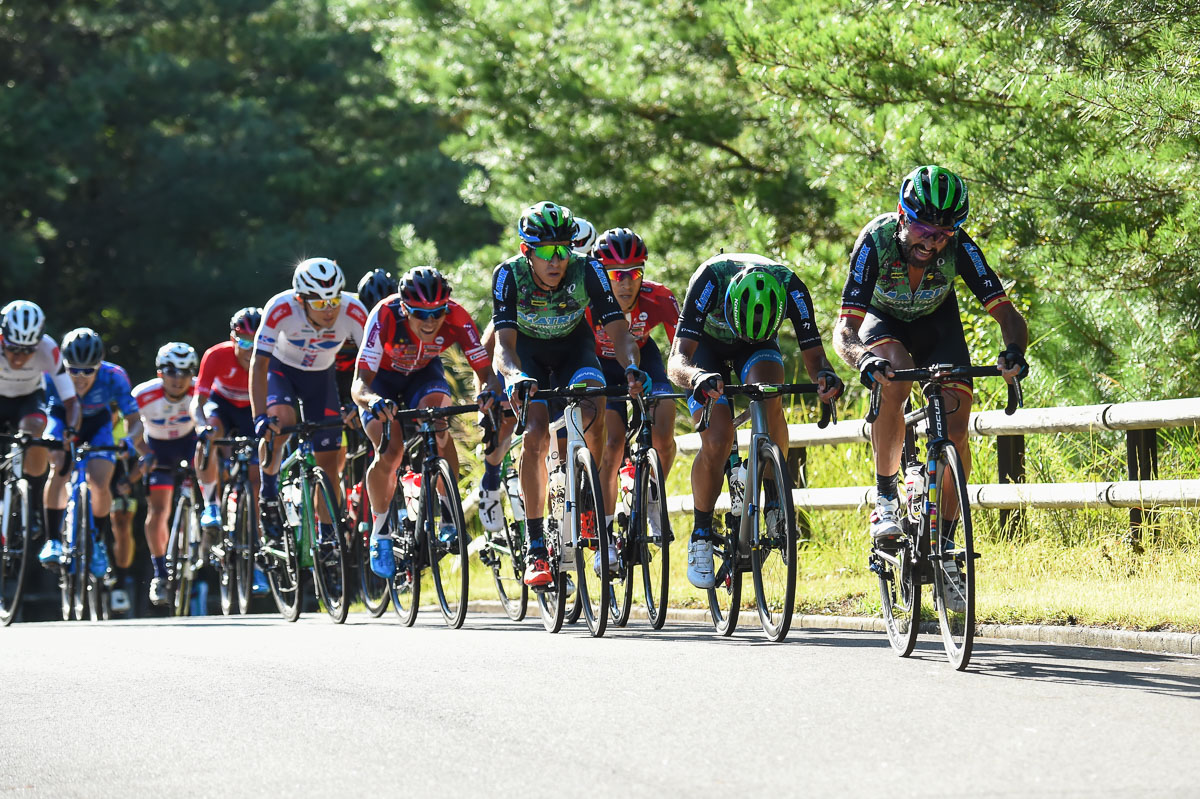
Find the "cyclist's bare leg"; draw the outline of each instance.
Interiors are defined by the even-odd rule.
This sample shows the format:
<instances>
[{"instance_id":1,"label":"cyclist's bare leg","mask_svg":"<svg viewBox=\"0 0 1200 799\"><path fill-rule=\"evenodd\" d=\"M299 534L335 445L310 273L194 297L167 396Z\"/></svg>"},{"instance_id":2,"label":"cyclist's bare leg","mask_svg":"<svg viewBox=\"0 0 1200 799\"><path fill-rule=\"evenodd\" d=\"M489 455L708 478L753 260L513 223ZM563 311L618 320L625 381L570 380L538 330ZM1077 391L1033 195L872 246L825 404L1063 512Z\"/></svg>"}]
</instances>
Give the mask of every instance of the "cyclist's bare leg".
<instances>
[{"instance_id":1,"label":"cyclist's bare leg","mask_svg":"<svg viewBox=\"0 0 1200 799\"><path fill-rule=\"evenodd\" d=\"M170 490L170 486L165 486L161 488L151 488L148 492L148 506L145 524L145 534L149 551L152 557L162 557L166 555L169 532L168 525L172 497L174 492Z\"/></svg>"},{"instance_id":2,"label":"cyclist's bare leg","mask_svg":"<svg viewBox=\"0 0 1200 799\"><path fill-rule=\"evenodd\" d=\"M789 448L787 426L782 407L782 398L776 397L764 402L768 425L768 436L781 450L786 461ZM782 383L785 377L783 365L777 362L764 360L751 365L746 375L745 383Z\"/></svg>"},{"instance_id":3,"label":"cyclist's bare leg","mask_svg":"<svg viewBox=\"0 0 1200 799\"><path fill-rule=\"evenodd\" d=\"M345 448L340 445L338 449L326 451L316 451L314 455L317 465L322 469L332 482L335 500L340 504L342 500L341 493L341 473L339 469L339 464L345 464ZM314 501L317 507L318 519L320 523L329 523L332 519L329 510L317 495Z\"/></svg>"},{"instance_id":4,"label":"cyclist's bare leg","mask_svg":"<svg viewBox=\"0 0 1200 799\"><path fill-rule=\"evenodd\" d=\"M606 432L604 449L600 467L600 478L604 493L606 516L612 516L615 511L616 502L619 491L618 482L619 469L623 464L624 458L625 438L621 415L613 410L605 410L605 426Z\"/></svg>"},{"instance_id":5,"label":"cyclist's bare leg","mask_svg":"<svg viewBox=\"0 0 1200 799\"><path fill-rule=\"evenodd\" d=\"M911 392L912 382L892 381L882 387L879 414L872 427L872 442L876 473L880 475L892 475L898 473L902 453L904 434L903 408ZM911 356L901 343L894 341L883 341L870 346L872 353L889 361L894 370L915 369Z\"/></svg>"},{"instance_id":6,"label":"cyclist's bare leg","mask_svg":"<svg viewBox=\"0 0 1200 799\"><path fill-rule=\"evenodd\" d=\"M46 474L49 464L49 453L45 447L35 446L27 449L24 455L23 464L23 472L26 477L39 477ZM33 437L41 437L47 424L46 417L39 414L22 417L19 423L19 429Z\"/></svg>"},{"instance_id":7,"label":"cyclist's bare leg","mask_svg":"<svg viewBox=\"0 0 1200 799\"><path fill-rule=\"evenodd\" d=\"M658 403L654 416L654 425L652 431L652 443L659 456L662 465L664 478L669 476L676 453L675 434L676 407L674 401L663 400Z\"/></svg>"},{"instance_id":8,"label":"cyclist's bare leg","mask_svg":"<svg viewBox=\"0 0 1200 799\"><path fill-rule=\"evenodd\" d=\"M89 487L93 518L100 519L109 516L112 504L111 481L115 466L114 462L101 458L91 458L88 462L86 468L86 478Z\"/></svg>"},{"instance_id":9,"label":"cyclist's bare leg","mask_svg":"<svg viewBox=\"0 0 1200 799\"><path fill-rule=\"evenodd\" d=\"M49 466L50 470L44 493L44 507L49 511L64 511L68 502L68 485L71 474L71 470L66 467L65 462L66 453L60 451L49 453ZM56 536L61 532L56 530L51 532Z\"/></svg>"},{"instance_id":10,"label":"cyclist's bare leg","mask_svg":"<svg viewBox=\"0 0 1200 799\"><path fill-rule=\"evenodd\" d=\"M114 557L116 566L121 569L128 569L132 567L135 554L135 547L133 537L133 524L135 513L127 510L118 510L113 508L110 512L114 543Z\"/></svg>"},{"instance_id":11,"label":"cyclist's bare leg","mask_svg":"<svg viewBox=\"0 0 1200 799\"><path fill-rule=\"evenodd\" d=\"M228 453L228 447L212 448L207 465L203 462L201 446L198 442L194 462L198 478L202 486L210 485L214 486L212 496L206 495L202 498L204 502L217 502L220 494L219 485L219 466L223 459ZM219 418L214 415L207 418L207 423L212 429L212 438L224 438L226 432Z\"/></svg>"},{"instance_id":12,"label":"cyclist's bare leg","mask_svg":"<svg viewBox=\"0 0 1200 799\"><path fill-rule=\"evenodd\" d=\"M973 397L966 391L951 386L944 393L948 409L958 406L948 417L947 422L948 428L947 432L956 449L963 467L965 477L969 480L971 465L971 456L968 441L969 420ZM952 490L943 494L945 504L944 508L945 518L952 520L958 518L957 496Z\"/></svg>"},{"instance_id":13,"label":"cyclist's bare leg","mask_svg":"<svg viewBox=\"0 0 1200 799\"><path fill-rule=\"evenodd\" d=\"M708 428L700 434L701 440L700 450L693 462L691 478L694 506L697 511L712 512L724 480L724 466L729 457L734 436L730 406L726 403L717 403L712 409ZM693 416L693 421L698 424L703 412L700 408Z\"/></svg>"},{"instance_id":14,"label":"cyclist's bare leg","mask_svg":"<svg viewBox=\"0 0 1200 799\"><path fill-rule=\"evenodd\" d=\"M449 420L447 418L445 429L439 431L436 435L438 454L447 461L453 475L458 476L459 460L457 451L449 424ZM451 396L443 392L434 392L423 397L418 403L417 408L435 408L446 407L452 404Z\"/></svg>"},{"instance_id":15,"label":"cyclist's bare leg","mask_svg":"<svg viewBox=\"0 0 1200 799\"><path fill-rule=\"evenodd\" d=\"M604 399L599 397L596 401L581 403L582 421L584 429L584 438L588 449L597 465L601 462L603 454L605 431L604 417L597 418L599 411L604 409ZM585 384L590 387L601 387L602 384L594 380L585 380Z\"/></svg>"},{"instance_id":16,"label":"cyclist's bare leg","mask_svg":"<svg viewBox=\"0 0 1200 799\"><path fill-rule=\"evenodd\" d=\"M374 457L366 472L366 488L372 513L377 517L386 514L396 489L396 473L403 455L403 435L399 424L392 423L391 440L386 453L380 451L380 445L383 429L383 422L373 418L365 427L365 431L374 448Z\"/></svg>"},{"instance_id":17,"label":"cyclist's bare leg","mask_svg":"<svg viewBox=\"0 0 1200 799\"><path fill-rule=\"evenodd\" d=\"M533 401L528 410L526 430L524 436L519 467L519 480L524 497L527 518L539 519L544 517L546 504L547 478L545 459L550 445L548 406L544 403Z\"/></svg>"},{"instance_id":18,"label":"cyclist's bare leg","mask_svg":"<svg viewBox=\"0 0 1200 799\"><path fill-rule=\"evenodd\" d=\"M284 448L290 436L273 436L268 433L263 438L259 445L259 454L262 470L268 474L278 474ZM278 426L282 428L294 425L297 420L296 411L294 407L288 404L277 404L269 406L266 415L276 417ZM271 458L269 462L266 457L269 440L272 444Z\"/></svg>"}]
</instances>

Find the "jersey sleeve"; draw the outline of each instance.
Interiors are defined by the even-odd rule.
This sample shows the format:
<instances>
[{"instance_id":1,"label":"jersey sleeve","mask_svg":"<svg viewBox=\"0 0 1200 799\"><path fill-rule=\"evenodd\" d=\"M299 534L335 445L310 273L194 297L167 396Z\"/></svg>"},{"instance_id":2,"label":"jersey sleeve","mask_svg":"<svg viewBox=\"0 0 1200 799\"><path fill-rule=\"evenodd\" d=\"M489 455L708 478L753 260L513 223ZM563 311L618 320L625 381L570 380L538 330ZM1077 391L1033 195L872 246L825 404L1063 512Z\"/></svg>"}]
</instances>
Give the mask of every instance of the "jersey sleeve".
<instances>
[{"instance_id":1,"label":"jersey sleeve","mask_svg":"<svg viewBox=\"0 0 1200 799\"><path fill-rule=\"evenodd\" d=\"M990 267L979 248L965 231L960 231L955 263L957 272L988 313L992 314L998 307L1011 302L1006 293L999 278Z\"/></svg>"},{"instance_id":2,"label":"jersey sleeve","mask_svg":"<svg viewBox=\"0 0 1200 799\"><path fill-rule=\"evenodd\" d=\"M445 324L450 326L456 341L465 354L472 369L477 372L482 372L491 366L491 359L483 345L479 330L469 312L459 304L451 302L449 311Z\"/></svg>"},{"instance_id":3,"label":"jersey sleeve","mask_svg":"<svg viewBox=\"0 0 1200 799\"><path fill-rule=\"evenodd\" d=\"M585 287L593 313L592 319L597 320L597 324L602 326L618 320L623 320L624 316L612 292L608 277L600 262L593 260L588 260L585 270Z\"/></svg>"},{"instance_id":4,"label":"jersey sleeve","mask_svg":"<svg viewBox=\"0 0 1200 799\"><path fill-rule=\"evenodd\" d=\"M380 312L386 312L386 303L378 303L367 318L364 330L364 337L357 356L357 363L359 368L378 373L383 353L383 347Z\"/></svg>"},{"instance_id":5,"label":"jersey sleeve","mask_svg":"<svg viewBox=\"0 0 1200 799\"><path fill-rule=\"evenodd\" d=\"M211 393L215 370L214 365L216 352L219 344L206 350L201 359L195 385L195 395L202 404Z\"/></svg>"},{"instance_id":6,"label":"jersey sleeve","mask_svg":"<svg viewBox=\"0 0 1200 799\"><path fill-rule=\"evenodd\" d=\"M112 369L111 376L114 400L120 413L125 417L138 412L138 405L132 394L131 382L125 370L121 367L114 364Z\"/></svg>"},{"instance_id":7,"label":"jersey sleeve","mask_svg":"<svg viewBox=\"0 0 1200 799\"><path fill-rule=\"evenodd\" d=\"M710 266L706 266L695 273L689 283L679 319L676 333L679 338L697 341L701 339L704 323L716 300L718 281Z\"/></svg>"},{"instance_id":8,"label":"jersey sleeve","mask_svg":"<svg viewBox=\"0 0 1200 799\"><path fill-rule=\"evenodd\" d=\"M359 347L364 339L364 331L368 316L368 312L364 305L356 297L350 297L344 315L345 321L346 337L345 341L352 343L354 347Z\"/></svg>"},{"instance_id":9,"label":"jersey sleeve","mask_svg":"<svg viewBox=\"0 0 1200 799\"><path fill-rule=\"evenodd\" d=\"M871 236L865 230L860 235L850 255L849 272L842 294L840 317L860 320L864 319L874 292L879 270L878 252Z\"/></svg>"},{"instance_id":10,"label":"jersey sleeve","mask_svg":"<svg viewBox=\"0 0 1200 799\"><path fill-rule=\"evenodd\" d=\"M493 314L492 321L493 326L496 330L517 328L516 283L513 273L513 266L509 263L503 263L496 267L493 274L492 289Z\"/></svg>"},{"instance_id":11,"label":"jersey sleeve","mask_svg":"<svg viewBox=\"0 0 1200 799\"><path fill-rule=\"evenodd\" d=\"M44 335L38 353L42 361L42 369L54 384L60 398L65 400L77 397L74 385L63 364L60 351L54 340Z\"/></svg>"},{"instance_id":12,"label":"jersey sleeve","mask_svg":"<svg viewBox=\"0 0 1200 799\"><path fill-rule=\"evenodd\" d=\"M787 286L786 314L791 321L796 332L799 349L804 350L822 346L818 329L815 320L814 307L808 289L798 276L792 273Z\"/></svg>"},{"instance_id":13,"label":"jersey sleeve","mask_svg":"<svg viewBox=\"0 0 1200 799\"><path fill-rule=\"evenodd\" d=\"M271 356L279 336L280 326L293 312L292 306L285 295L280 295L271 301L264 313L263 319L255 338L255 355Z\"/></svg>"},{"instance_id":14,"label":"jersey sleeve","mask_svg":"<svg viewBox=\"0 0 1200 799\"><path fill-rule=\"evenodd\" d=\"M680 308L677 300L673 292L662 284L655 286L651 296L654 298L657 312L647 329L652 329L659 324L663 325L669 342L673 342L679 322Z\"/></svg>"}]
</instances>

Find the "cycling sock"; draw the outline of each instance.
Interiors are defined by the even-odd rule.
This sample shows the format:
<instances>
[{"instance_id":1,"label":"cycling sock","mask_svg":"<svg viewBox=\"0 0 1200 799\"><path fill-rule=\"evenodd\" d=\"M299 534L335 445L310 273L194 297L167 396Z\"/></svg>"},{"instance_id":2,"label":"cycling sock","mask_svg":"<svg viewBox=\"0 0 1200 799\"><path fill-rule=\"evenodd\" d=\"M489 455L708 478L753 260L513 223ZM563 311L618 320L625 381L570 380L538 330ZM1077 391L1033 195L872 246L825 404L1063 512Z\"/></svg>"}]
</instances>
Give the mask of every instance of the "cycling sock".
<instances>
[{"instance_id":1,"label":"cycling sock","mask_svg":"<svg viewBox=\"0 0 1200 799\"><path fill-rule=\"evenodd\" d=\"M166 579L167 575L166 562L165 556L153 556L152 560L154 576L157 578Z\"/></svg>"},{"instance_id":2,"label":"cycling sock","mask_svg":"<svg viewBox=\"0 0 1200 799\"><path fill-rule=\"evenodd\" d=\"M106 547L109 538L111 538L111 522L109 516L99 517L93 516L97 532L96 539L100 542L104 542Z\"/></svg>"},{"instance_id":3,"label":"cycling sock","mask_svg":"<svg viewBox=\"0 0 1200 799\"><path fill-rule=\"evenodd\" d=\"M484 475L481 481L481 488L488 491L499 490L501 483L500 464L492 464L485 461L485 470Z\"/></svg>"},{"instance_id":4,"label":"cycling sock","mask_svg":"<svg viewBox=\"0 0 1200 799\"><path fill-rule=\"evenodd\" d=\"M264 498L273 499L278 497L278 474L270 474L260 468L260 473L261 485L260 496Z\"/></svg>"},{"instance_id":5,"label":"cycling sock","mask_svg":"<svg viewBox=\"0 0 1200 799\"><path fill-rule=\"evenodd\" d=\"M898 472L888 476L876 474L878 496L898 499L897 481L898 483Z\"/></svg>"},{"instance_id":6,"label":"cycling sock","mask_svg":"<svg viewBox=\"0 0 1200 799\"><path fill-rule=\"evenodd\" d=\"M42 475L36 476L25 475L30 488L30 510L31 514L42 514L44 507L44 490L48 475L48 471Z\"/></svg>"},{"instance_id":7,"label":"cycling sock","mask_svg":"<svg viewBox=\"0 0 1200 799\"><path fill-rule=\"evenodd\" d=\"M205 482L207 481L200 481L200 486L203 498L205 502L210 504L216 502L216 498L215 493L217 485L217 481Z\"/></svg>"},{"instance_id":8,"label":"cycling sock","mask_svg":"<svg viewBox=\"0 0 1200 799\"><path fill-rule=\"evenodd\" d=\"M711 530L713 523L713 511L702 511L695 508L693 512L694 518L694 529L699 530Z\"/></svg>"},{"instance_id":9,"label":"cycling sock","mask_svg":"<svg viewBox=\"0 0 1200 799\"><path fill-rule=\"evenodd\" d=\"M529 545L529 550L531 554L539 554L544 557L547 551L544 536L544 518L538 518L534 519L526 518L526 527Z\"/></svg>"},{"instance_id":10,"label":"cycling sock","mask_svg":"<svg viewBox=\"0 0 1200 799\"><path fill-rule=\"evenodd\" d=\"M380 538L387 524L388 518L388 514L386 511L376 515L374 519L373 530L371 536L372 540L376 540Z\"/></svg>"},{"instance_id":11,"label":"cycling sock","mask_svg":"<svg viewBox=\"0 0 1200 799\"><path fill-rule=\"evenodd\" d=\"M61 540L62 526L65 513L65 509L46 508L45 513L47 526L46 527L47 538L54 540Z\"/></svg>"}]
</instances>

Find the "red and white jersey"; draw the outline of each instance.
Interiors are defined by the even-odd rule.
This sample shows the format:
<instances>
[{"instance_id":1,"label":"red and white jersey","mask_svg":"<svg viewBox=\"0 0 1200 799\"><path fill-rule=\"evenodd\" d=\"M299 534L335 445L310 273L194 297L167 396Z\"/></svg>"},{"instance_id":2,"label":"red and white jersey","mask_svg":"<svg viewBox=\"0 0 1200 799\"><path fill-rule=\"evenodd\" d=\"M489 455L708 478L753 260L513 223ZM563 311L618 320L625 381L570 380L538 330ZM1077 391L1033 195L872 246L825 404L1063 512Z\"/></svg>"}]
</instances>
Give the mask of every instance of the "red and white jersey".
<instances>
[{"instance_id":1,"label":"red and white jersey","mask_svg":"<svg viewBox=\"0 0 1200 799\"><path fill-rule=\"evenodd\" d=\"M365 328L365 338L358 355L358 364L363 368L377 373L380 369L408 374L423 368L454 344L460 346L474 371L481 372L491 366L491 360L482 344L479 330L468 311L456 302L449 301L445 319L433 341L426 343L413 335L407 324L407 318L400 295L396 293L380 302L373 310Z\"/></svg>"},{"instance_id":2,"label":"red and white jersey","mask_svg":"<svg viewBox=\"0 0 1200 799\"><path fill-rule=\"evenodd\" d=\"M183 397L173 402L167 398L161 378L155 378L137 385L133 390L133 395L137 403L143 426L145 439L165 440L178 439L194 431L196 423L189 410L194 393L194 384L188 388Z\"/></svg>"},{"instance_id":3,"label":"red and white jersey","mask_svg":"<svg viewBox=\"0 0 1200 799\"><path fill-rule=\"evenodd\" d=\"M630 334L636 342L639 348L644 345L652 331L660 324L664 326L669 342L673 342L680 314L680 308L673 292L663 285L652 281L643 280L638 296L631 311L624 314L630 326ZM591 324L595 334L597 356L614 359L616 355L614 345L602 326L593 322L592 311L590 305L587 311L589 324Z\"/></svg>"},{"instance_id":4,"label":"red and white jersey","mask_svg":"<svg viewBox=\"0 0 1200 799\"><path fill-rule=\"evenodd\" d=\"M307 371L324 371L333 366L337 353L343 342L350 341L359 346L363 339L363 328L367 320L367 311L358 299L343 293L339 312L330 328L317 328L309 321L303 302L290 290L275 295L268 303L263 312L263 320L255 340L255 354L271 355L288 366Z\"/></svg>"},{"instance_id":5,"label":"red and white jersey","mask_svg":"<svg viewBox=\"0 0 1200 799\"><path fill-rule=\"evenodd\" d=\"M238 361L236 344L231 341L225 341L208 349L202 357L195 386L195 393L199 402L203 403L211 393L220 396L237 407L247 407L251 404L248 387L249 373Z\"/></svg>"},{"instance_id":6,"label":"red and white jersey","mask_svg":"<svg viewBox=\"0 0 1200 799\"><path fill-rule=\"evenodd\" d=\"M0 352L0 397L21 397L29 395L43 387L44 376L49 376L52 380L60 398L67 399L77 397L74 385L64 370L59 349L55 341L44 334L35 351L22 368L17 369L12 366L6 355Z\"/></svg>"}]
</instances>

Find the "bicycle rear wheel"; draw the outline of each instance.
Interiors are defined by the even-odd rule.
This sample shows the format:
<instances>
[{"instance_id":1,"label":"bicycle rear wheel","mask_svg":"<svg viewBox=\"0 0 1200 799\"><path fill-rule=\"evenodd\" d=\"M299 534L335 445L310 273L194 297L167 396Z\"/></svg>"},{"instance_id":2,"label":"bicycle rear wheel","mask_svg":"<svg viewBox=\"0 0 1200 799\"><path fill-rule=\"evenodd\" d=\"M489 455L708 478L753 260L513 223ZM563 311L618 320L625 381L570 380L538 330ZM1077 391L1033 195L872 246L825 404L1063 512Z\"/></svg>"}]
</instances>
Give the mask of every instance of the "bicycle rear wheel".
<instances>
[{"instance_id":1,"label":"bicycle rear wheel","mask_svg":"<svg viewBox=\"0 0 1200 799\"><path fill-rule=\"evenodd\" d=\"M519 622L526 617L528 606L528 588L523 581L523 556L524 538L522 530L524 523L511 520L511 512L506 510L504 514L504 529L488 534L487 542L481 552L481 559L485 560L491 571L498 596L507 615L511 620Z\"/></svg>"},{"instance_id":2,"label":"bicycle rear wheel","mask_svg":"<svg viewBox=\"0 0 1200 799\"><path fill-rule=\"evenodd\" d=\"M0 546L0 626L8 626L15 618L19 610L23 593L28 551L30 545L28 535L30 515L28 485L23 478L12 481L7 514L3 521L3 542Z\"/></svg>"},{"instance_id":3,"label":"bicycle rear wheel","mask_svg":"<svg viewBox=\"0 0 1200 799\"><path fill-rule=\"evenodd\" d=\"M253 595L254 575L253 541L254 535L254 503L249 482L244 480L238 486L234 515L234 522L231 539L233 547L232 560L238 612L243 615L249 614Z\"/></svg>"},{"instance_id":4,"label":"bicycle rear wheel","mask_svg":"<svg viewBox=\"0 0 1200 799\"><path fill-rule=\"evenodd\" d=\"M278 610L285 621L295 622L300 614L303 595L295 530L285 523L280 539L272 541L264 536L260 542L260 554L270 561L265 571L269 587ZM286 501L281 490L280 501L281 505Z\"/></svg>"},{"instance_id":5,"label":"bicycle rear wheel","mask_svg":"<svg viewBox=\"0 0 1200 799\"><path fill-rule=\"evenodd\" d=\"M755 545L751 549L751 565L759 618L768 640L779 642L785 639L790 629L794 608L797 565L796 519L786 467L779 447L771 441L762 441L757 450L758 459L757 484L754 488L753 505L757 508Z\"/></svg>"},{"instance_id":6,"label":"bicycle rear wheel","mask_svg":"<svg viewBox=\"0 0 1200 799\"><path fill-rule=\"evenodd\" d=\"M389 582L390 598L393 607L404 625L411 627L415 622L419 606L421 582L421 560L420 556L421 536L415 520L403 517L406 513L402 486L398 484L389 509L390 518L388 527L393 537L393 542L396 573Z\"/></svg>"},{"instance_id":7,"label":"bicycle rear wheel","mask_svg":"<svg viewBox=\"0 0 1200 799\"><path fill-rule=\"evenodd\" d=\"M635 504L639 490L645 499L642 503L646 510L643 516L647 522L639 527L639 560L642 568L644 593L649 621L653 629L662 629L665 623L669 596L669 581L670 545L673 539L665 494L665 479L660 459L655 450L650 450L645 467L639 470L635 478Z\"/></svg>"},{"instance_id":8,"label":"bicycle rear wheel","mask_svg":"<svg viewBox=\"0 0 1200 799\"><path fill-rule=\"evenodd\" d=\"M459 629L464 622L469 594L468 537L457 483L446 460L438 458L438 470L432 485L423 480L425 513L431 513L432 524L425 524L430 567L439 605L447 625L453 629Z\"/></svg>"},{"instance_id":9,"label":"bicycle rear wheel","mask_svg":"<svg viewBox=\"0 0 1200 799\"><path fill-rule=\"evenodd\" d=\"M316 592L327 613L335 623L343 624L347 616L350 599L350 585L347 576L347 556L341 526L341 509L333 482L320 467L312 467L312 481L315 487L313 502L309 506L313 512L310 521L313 529L310 538ZM321 533L318 513L323 507L331 521L332 532L327 535Z\"/></svg>"},{"instance_id":10,"label":"bicycle rear wheel","mask_svg":"<svg viewBox=\"0 0 1200 799\"><path fill-rule=\"evenodd\" d=\"M955 447L947 442L938 455L936 476L937 517L940 533L931 537L930 544L934 599L944 646L951 664L958 670L964 670L969 665L975 629L975 554L965 473Z\"/></svg>"},{"instance_id":11,"label":"bicycle rear wheel","mask_svg":"<svg viewBox=\"0 0 1200 799\"><path fill-rule=\"evenodd\" d=\"M740 516L725 514L726 531L723 535L715 536L714 545L714 567L718 580L717 585L707 590L709 608L715 631L724 636L731 636L736 629L740 610L743 573L739 561L737 540L739 535Z\"/></svg>"},{"instance_id":12,"label":"bicycle rear wheel","mask_svg":"<svg viewBox=\"0 0 1200 799\"><path fill-rule=\"evenodd\" d=\"M171 608L174 616L180 617L189 615L190 609L189 601L193 579L190 556L193 533L198 537L198 529L194 531L195 515L193 504L186 487L180 487L180 494L175 507L175 514L170 535L167 557L169 576Z\"/></svg>"},{"instance_id":13,"label":"bicycle rear wheel","mask_svg":"<svg viewBox=\"0 0 1200 799\"><path fill-rule=\"evenodd\" d=\"M239 601L236 568L236 545L234 541L235 531L224 522L231 518L230 505L238 499L233 493L236 487L230 482L222 489L220 503L221 533L220 552L213 551L212 561L217 572L217 577L222 615L232 615L238 612ZM236 504L232 510L236 514Z\"/></svg>"},{"instance_id":14,"label":"bicycle rear wheel","mask_svg":"<svg viewBox=\"0 0 1200 799\"><path fill-rule=\"evenodd\" d=\"M637 557L640 552L640 543L645 534L645 509L638 507L636 496L628 518L622 513L618 513L614 521L613 529L609 533L619 561L615 564L610 564L610 611L614 627L625 627L631 612L637 562Z\"/></svg>"},{"instance_id":15,"label":"bicycle rear wheel","mask_svg":"<svg viewBox=\"0 0 1200 799\"><path fill-rule=\"evenodd\" d=\"M370 568L370 536L373 518L364 482L354 486L349 494L351 506L351 516L358 526L351 534L352 548L352 559L358 572L360 593L367 609L372 617L378 618L387 610L390 600L389 581L375 574Z\"/></svg>"},{"instance_id":16,"label":"bicycle rear wheel","mask_svg":"<svg viewBox=\"0 0 1200 799\"><path fill-rule=\"evenodd\" d=\"M611 599L611 575L609 569L609 534L604 520L603 503L598 474L590 452L580 448L576 454L574 518L578 539L576 547L577 597L592 637L603 637L608 624Z\"/></svg>"},{"instance_id":17,"label":"bicycle rear wheel","mask_svg":"<svg viewBox=\"0 0 1200 799\"><path fill-rule=\"evenodd\" d=\"M896 547L874 549L870 557L870 567L877 575L886 633L893 649L901 658L910 655L916 643L919 631L921 599L921 584L917 574L916 525L906 519L901 521L901 526L906 534Z\"/></svg>"},{"instance_id":18,"label":"bicycle rear wheel","mask_svg":"<svg viewBox=\"0 0 1200 799\"><path fill-rule=\"evenodd\" d=\"M80 485L76 489L70 536L71 544L67 551L73 553L73 557L68 557L65 567L68 588L65 598L64 619L85 620L87 609L86 601L91 551L91 536L88 522L90 514L90 505L87 500L86 485Z\"/></svg>"}]
</instances>

